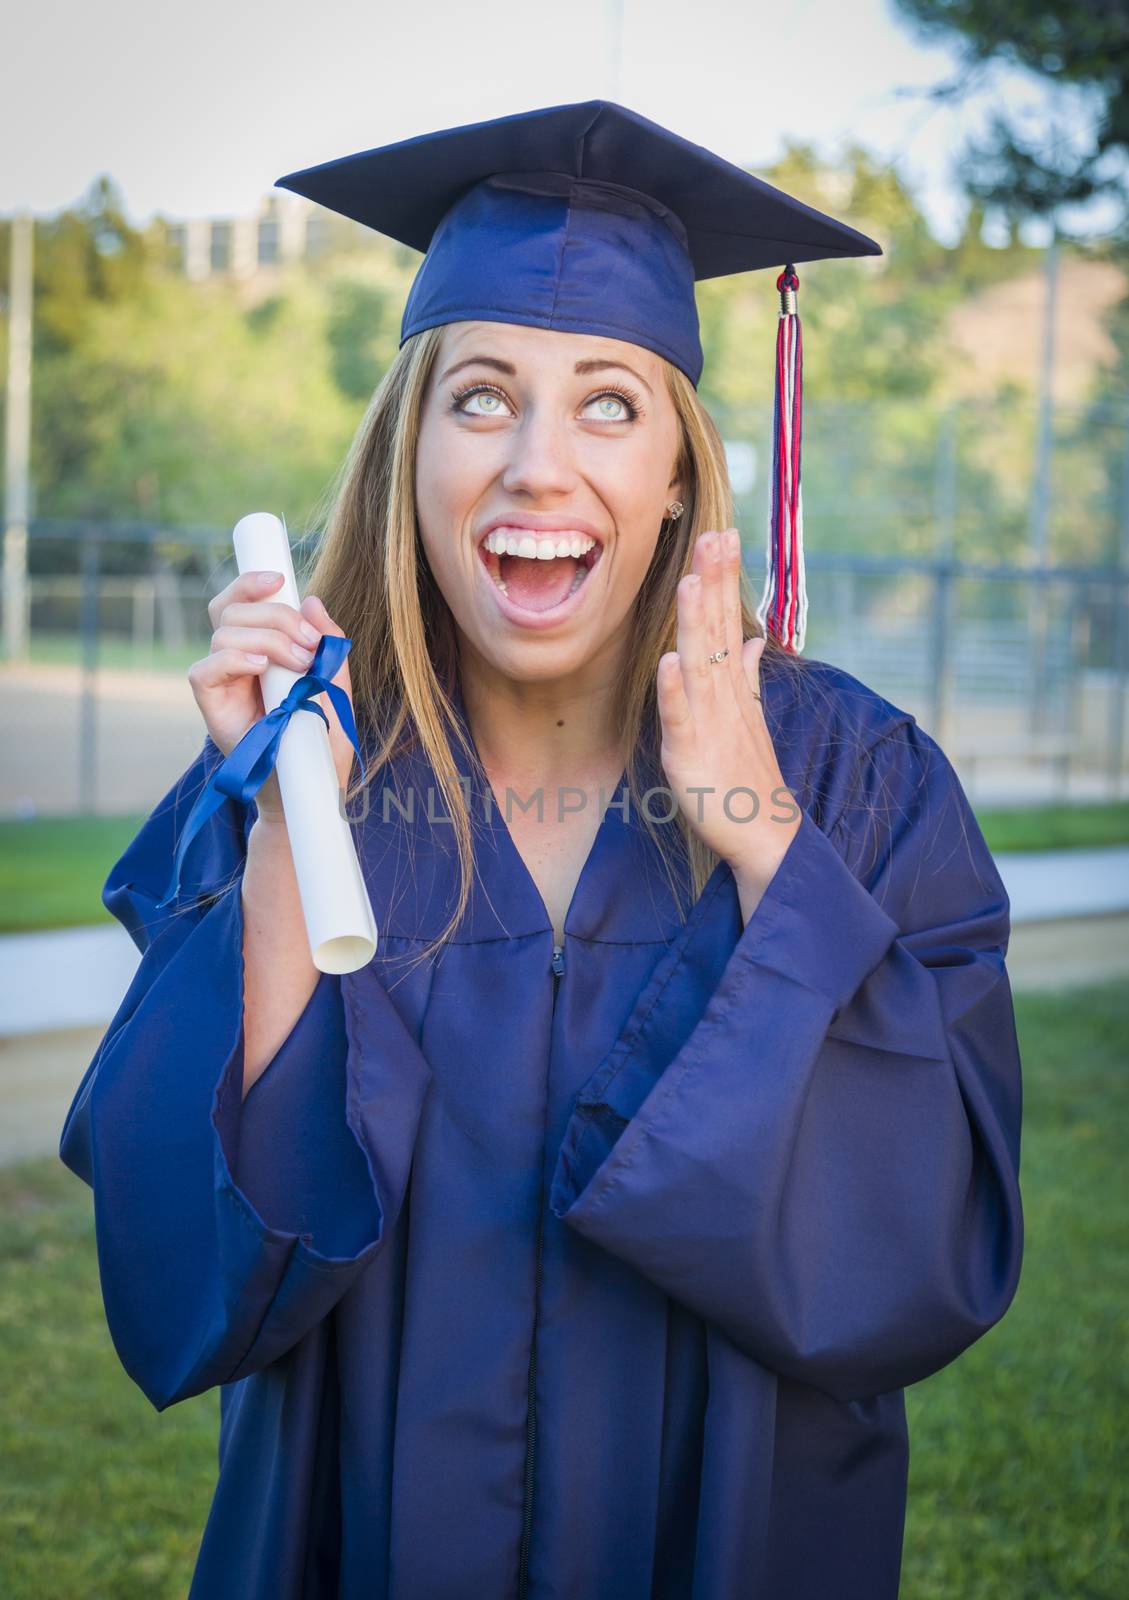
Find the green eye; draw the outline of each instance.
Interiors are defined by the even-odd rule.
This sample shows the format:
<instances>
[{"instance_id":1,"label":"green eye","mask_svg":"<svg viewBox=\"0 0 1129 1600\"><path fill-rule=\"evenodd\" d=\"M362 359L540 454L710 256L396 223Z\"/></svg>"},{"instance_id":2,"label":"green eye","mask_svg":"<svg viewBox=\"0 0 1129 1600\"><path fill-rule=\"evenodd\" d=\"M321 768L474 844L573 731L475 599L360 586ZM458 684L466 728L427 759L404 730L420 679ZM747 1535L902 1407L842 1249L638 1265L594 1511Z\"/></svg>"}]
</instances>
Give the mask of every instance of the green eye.
<instances>
[{"instance_id":1,"label":"green eye","mask_svg":"<svg viewBox=\"0 0 1129 1600\"><path fill-rule=\"evenodd\" d=\"M501 392L486 385L478 384L471 384L455 392L452 396L452 408L464 414L477 415L494 415L498 414L497 408L481 410L475 414L467 412L463 403L473 397L496 401L505 399Z\"/></svg>"},{"instance_id":2,"label":"green eye","mask_svg":"<svg viewBox=\"0 0 1129 1600\"><path fill-rule=\"evenodd\" d=\"M605 420L613 422L634 421L641 415L642 409L639 399L628 391L617 388L609 388L593 398L593 403L605 404L612 402L620 406L624 414L617 416L606 416Z\"/></svg>"},{"instance_id":3,"label":"green eye","mask_svg":"<svg viewBox=\"0 0 1129 1600\"><path fill-rule=\"evenodd\" d=\"M474 413L467 410L465 403L474 398L487 402L503 402L506 398L503 392L490 385L478 383L468 385L452 394L452 410L467 415L494 416L501 414L499 404L487 404ZM622 415L611 415L605 411L602 420L614 423L636 420L641 413L641 405L637 398L626 392L618 389L608 389L592 397L586 404L590 405L597 404L606 407L610 404L622 407Z\"/></svg>"}]
</instances>

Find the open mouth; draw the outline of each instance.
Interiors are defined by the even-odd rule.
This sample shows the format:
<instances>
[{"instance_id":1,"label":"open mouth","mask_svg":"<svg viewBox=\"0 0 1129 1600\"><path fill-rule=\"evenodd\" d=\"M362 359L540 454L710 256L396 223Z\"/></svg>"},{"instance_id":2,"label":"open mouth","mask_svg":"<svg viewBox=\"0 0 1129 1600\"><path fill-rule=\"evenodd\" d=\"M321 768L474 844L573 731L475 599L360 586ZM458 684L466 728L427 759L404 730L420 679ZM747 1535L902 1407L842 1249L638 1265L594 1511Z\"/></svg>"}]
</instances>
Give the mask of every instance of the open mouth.
<instances>
[{"instance_id":1,"label":"open mouth","mask_svg":"<svg viewBox=\"0 0 1129 1600\"><path fill-rule=\"evenodd\" d=\"M513 605L532 612L546 612L563 604L577 592L602 556L603 548L599 541L579 532L535 533L528 529L497 527L479 543L479 554L492 581Z\"/></svg>"}]
</instances>

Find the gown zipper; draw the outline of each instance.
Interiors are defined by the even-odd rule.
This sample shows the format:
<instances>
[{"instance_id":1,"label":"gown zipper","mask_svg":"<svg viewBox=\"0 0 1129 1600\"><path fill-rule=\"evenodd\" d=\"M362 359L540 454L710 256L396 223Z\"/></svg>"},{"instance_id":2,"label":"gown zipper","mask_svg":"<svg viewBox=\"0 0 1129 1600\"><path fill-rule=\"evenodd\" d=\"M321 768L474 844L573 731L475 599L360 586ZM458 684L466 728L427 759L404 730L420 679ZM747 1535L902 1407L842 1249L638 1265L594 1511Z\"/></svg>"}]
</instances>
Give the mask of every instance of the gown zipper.
<instances>
[{"instance_id":1,"label":"gown zipper","mask_svg":"<svg viewBox=\"0 0 1129 1600\"><path fill-rule=\"evenodd\" d=\"M535 1408L537 1323L542 1275L542 1250L544 1230L544 1208L542 1203L539 1213L539 1218L535 1275L535 1307L528 1374L526 1444L523 1521L519 1561L518 1600L524 1600L527 1590L532 1520L536 1418ZM551 963L553 978L553 993L552 1004L554 1016L561 979L564 973L564 947L554 944Z\"/></svg>"}]
</instances>

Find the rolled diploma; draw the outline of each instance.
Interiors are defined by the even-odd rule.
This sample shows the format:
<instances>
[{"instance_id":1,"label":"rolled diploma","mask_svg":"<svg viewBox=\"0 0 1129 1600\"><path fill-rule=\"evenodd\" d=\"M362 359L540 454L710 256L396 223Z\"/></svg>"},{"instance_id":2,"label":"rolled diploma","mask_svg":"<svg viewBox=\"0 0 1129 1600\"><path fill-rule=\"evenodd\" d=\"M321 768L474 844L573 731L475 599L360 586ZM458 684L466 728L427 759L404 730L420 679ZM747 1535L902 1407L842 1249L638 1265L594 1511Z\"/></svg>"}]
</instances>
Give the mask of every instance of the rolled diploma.
<instances>
[{"instance_id":1,"label":"rolled diploma","mask_svg":"<svg viewBox=\"0 0 1129 1600\"><path fill-rule=\"evenodd\" d=\"M349 822L345 816L327 726L317 714L304 710L293 713L279 743L276 768L292 857L314 965L322 972L340 974L356 970L371 961L377 946L376 924ZM232 531L239 574L260 569L282 572L284 585L269 598L301 609L288 540L282 521L271 513L259 512L243 517ZM302 674L270 662L260 678L266 711L275 709Z\"/></svg>"}]
</instances>

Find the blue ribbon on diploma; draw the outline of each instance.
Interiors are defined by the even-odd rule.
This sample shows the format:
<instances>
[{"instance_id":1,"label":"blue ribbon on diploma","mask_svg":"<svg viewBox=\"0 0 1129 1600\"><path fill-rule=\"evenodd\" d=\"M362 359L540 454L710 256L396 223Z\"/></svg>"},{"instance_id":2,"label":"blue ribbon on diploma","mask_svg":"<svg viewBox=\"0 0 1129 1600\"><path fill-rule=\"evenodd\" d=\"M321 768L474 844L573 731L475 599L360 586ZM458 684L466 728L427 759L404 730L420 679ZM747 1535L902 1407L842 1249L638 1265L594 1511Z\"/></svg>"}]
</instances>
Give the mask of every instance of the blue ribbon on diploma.
<instances>
[{"instance_id":1,"label":"blue ribbon on diploma","mask_svg":"<svg viewBox=\"0 0 1129 1600\"><path fill-rule=\"evenodd\" d=\"M307 673L296 680L280 704L254 724L213 772L194 803L178 845L170 887L157 909L165 907L178 893L183 863L192 841L203 825L229 798L247 804L270 775L276 763L280 742L292 714L299 710L317 713L329 728L328 718L313 697L325 691L360 761L363 775L367 777L349 697L342 688L332 683L350 651L352 640L344 636L322 635Z\"/></svg>"}]
</instances>

